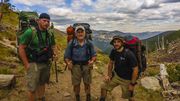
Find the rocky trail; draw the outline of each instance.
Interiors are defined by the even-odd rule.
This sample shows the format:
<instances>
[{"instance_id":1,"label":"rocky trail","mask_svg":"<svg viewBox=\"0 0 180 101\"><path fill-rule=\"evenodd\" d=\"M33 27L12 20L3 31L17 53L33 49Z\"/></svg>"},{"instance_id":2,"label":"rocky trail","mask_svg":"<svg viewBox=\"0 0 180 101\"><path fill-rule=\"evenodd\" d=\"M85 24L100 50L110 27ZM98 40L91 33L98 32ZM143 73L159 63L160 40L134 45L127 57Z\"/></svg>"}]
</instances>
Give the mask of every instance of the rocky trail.
<instances>
[{"instance_id":1,"label":"rocky trail","mask_svg":"<svg viewBox=\"0 0 180 101\"><path fill-rule=\"evenodd\" d=\"M59 79L58 77L59 82L56 82L55 75L55 73L52 74L50 78L50 82L46 87L46 91L45 95L46 97L46 101L75 101L74 98L73 88L71 84L71 75L69 71L67 69L66 71L59 73L58 74ZM16 87L11 91L2 99L0 101L27 101L27 97L26 90L25 81L24 77L20 77L16 78L18 80ZM98 101L98 99L100 95L100 85L102 82L103 78L104 77L95 70L97 69L93 69L93 81L91 90L92 94L92 101ZM121 92L120 91L118 88L117 89L112 92L112 93L108 95L108 99L110 99L106 101L119 101L119 97ZM82 101L85 101L86 93L85 95L83 83L81 83L81 97ZM125 101L127 100L123 100L121 101ZM115 100L112 100L113 99Z\"/></svg>"}]
</instances>

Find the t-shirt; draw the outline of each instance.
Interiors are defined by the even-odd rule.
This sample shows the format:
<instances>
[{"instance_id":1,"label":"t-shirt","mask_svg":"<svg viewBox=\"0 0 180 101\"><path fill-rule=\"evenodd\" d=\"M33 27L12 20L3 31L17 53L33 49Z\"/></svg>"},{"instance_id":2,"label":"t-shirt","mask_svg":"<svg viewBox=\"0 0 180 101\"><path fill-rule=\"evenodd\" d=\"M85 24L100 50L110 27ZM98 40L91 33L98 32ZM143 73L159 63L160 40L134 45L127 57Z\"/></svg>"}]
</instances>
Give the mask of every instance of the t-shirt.
<instances>
[{"instance_id":1,"label":"t-shirt","mask_svg":"<svg viewBox=\"0 0 180 101\"><path fill-rule=\"evenodd\" d=\"M114 65L114 70L118 76L122 78L127 80L131 80L133 71L133 68L137 66L138 62L137 64L137 60L134 54L128 49L123 49L123 51L121 52L119 52L114 49L113 49L110 54L109 58L113 61L115 62Z\"/></svg>"},{"instance_id":2,"label":"t-shirt","mask_svg":"<svg viewBox=\"0 0 180 101\"><path fill-rule=\"evenodd\" d=\"M32 28L28 28L19 38L19 44L27 45L27 47L30 47L34 50L39 51L41 50L39 45L39 41L36 29L33 30ZM46 41L46 31L41 31L42 39L42 43L41 47L46 47L47 42ZM53 35L53 33L49 33L49 43L51 46L55 45L54 33ZM29 53L27 52L27 54L31 54ZM30 58L32 57L27 57Z\"/></svg>"}]
</instances>

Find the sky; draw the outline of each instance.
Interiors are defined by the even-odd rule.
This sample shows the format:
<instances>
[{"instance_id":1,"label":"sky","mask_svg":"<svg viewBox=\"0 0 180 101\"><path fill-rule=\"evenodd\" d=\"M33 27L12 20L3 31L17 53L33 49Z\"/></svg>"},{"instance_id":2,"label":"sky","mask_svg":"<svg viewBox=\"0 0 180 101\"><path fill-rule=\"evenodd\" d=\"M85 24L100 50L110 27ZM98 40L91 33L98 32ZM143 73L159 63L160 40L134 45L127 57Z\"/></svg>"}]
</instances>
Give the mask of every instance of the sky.
<instances>
[{"instance_id":1,"label":"sky","mask_svg":"<svg viewBox=\"0 0 180 101\"><path fill-rule=\"evenodd\" d=\"M10 0L10 4L11 3L16 6L17 9L21 10L32 11L36 11L40 14L41 13L48 13L51 17L51 21L54 23L55 27L63 31L70 25L77 22L86 22L90 24L92 29L97 30L106 30L110 31L117 30L124 32L129 32L133 33L151 31L149 32L156 31L179 30L180 28L180 0Z\"/></svg>"}]
</instances>

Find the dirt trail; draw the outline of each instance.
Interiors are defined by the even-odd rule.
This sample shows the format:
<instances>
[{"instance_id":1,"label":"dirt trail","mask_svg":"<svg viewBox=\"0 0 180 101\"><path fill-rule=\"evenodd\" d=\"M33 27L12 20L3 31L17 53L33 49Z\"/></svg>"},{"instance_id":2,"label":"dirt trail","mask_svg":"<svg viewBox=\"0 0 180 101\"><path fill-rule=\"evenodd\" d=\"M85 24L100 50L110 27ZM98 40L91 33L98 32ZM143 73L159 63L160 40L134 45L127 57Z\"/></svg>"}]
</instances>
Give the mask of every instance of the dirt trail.
<instances>
[{"instance_id":1,"label":"dirt trail","mask_svg":"<svg viewBox=\"0 0 180 101\"><path fill-rule=\"evenodd\" d=\"M59 81L57 84L55 81L55 74L51 75L50 82L50 83L51 84L47 85L46 90L45 97L46 95L46 101L75 101L74 98L73 88L71 84L71 75L69 71L68 70L61 73L59 73ZM26 92L25 81L24 77L19 77L21 78L17 78L17 83L16 88L11 91L8 95L9 96L5 96L5 98L1 100L0 101L27 101L27 96ZM92 92L92 101L98 101L98 99L100 95L100 84L101 84L103 79L102 75L97 72L96 69L93 69L93 80L91 92ZM120 93L120 89L117 88L117 89L112 92L112 94L109 94L108 99L107 101L115 101L119 101ZM81 86L81 97L82 101L85 101L85 96L84 87L82 83ZM124 101L126 100L122 100L120 101ZM114 99L115 100L112 100L110 99Z\"/></svg>"}]
</instances>

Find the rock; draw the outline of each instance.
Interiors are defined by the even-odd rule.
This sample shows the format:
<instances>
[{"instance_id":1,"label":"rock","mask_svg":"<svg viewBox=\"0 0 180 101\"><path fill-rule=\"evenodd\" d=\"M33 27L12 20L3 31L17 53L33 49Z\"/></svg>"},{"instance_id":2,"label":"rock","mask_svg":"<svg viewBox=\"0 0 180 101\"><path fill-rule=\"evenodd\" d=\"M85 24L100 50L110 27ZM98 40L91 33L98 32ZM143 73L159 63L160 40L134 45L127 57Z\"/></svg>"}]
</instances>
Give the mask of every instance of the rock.
<instances>
[{"instance_id":1,"label":"rock","mask_svg":"<svg viewBox=\"0 0 180 101\"><path fill-rule=\"evenodd\" d=\"M180 90L180 82L176 81L178 82L175 82L171 83L171 86L175 89Z\"/></svg>"},{"instance_id":2,"label":"rock","mask_svg":"<svg viewBox=\"0 0 180 101\"><path fill-rule=\"evenodd\" d=\"M6 75L0 74L0 88L2 88L6 87L11 88L15 87L16 81L15 76L13 75Z\"/></svg>"},{"instance_id":3,"label":"rock","mask_svg":"<svg viewBox=\"0 0 180 101\"><path fill-rule=\"evenodd\" d=\"M64 97L70 97L72 95L70 93L66 92L64 92Z\"/></svg>"},{"instance_id":4,"label":"rock","mask_svg":"<svg viewBox=\"0 0 180 101\"><path fill-rule=\"evenodd\" d=\"M157 90L161 89L158 79L154 77L145 77L141 79L141 85L147 89L156 90Z\"/></svg>"}]
</instances>

